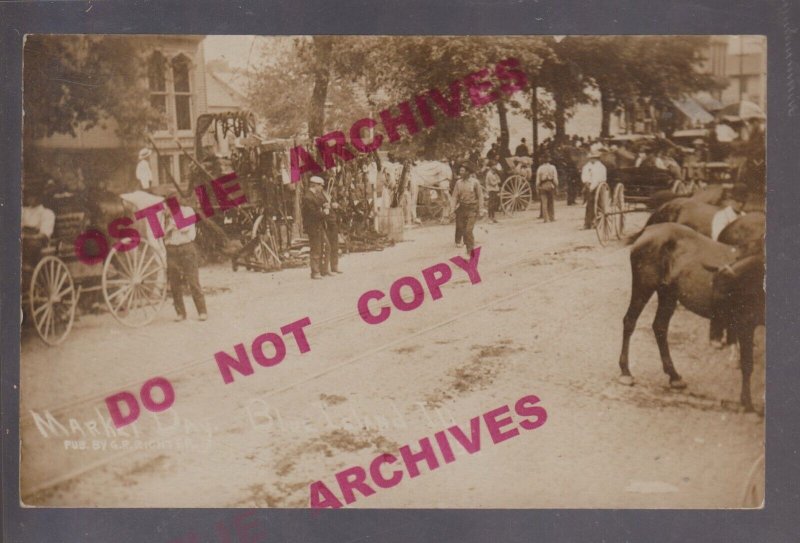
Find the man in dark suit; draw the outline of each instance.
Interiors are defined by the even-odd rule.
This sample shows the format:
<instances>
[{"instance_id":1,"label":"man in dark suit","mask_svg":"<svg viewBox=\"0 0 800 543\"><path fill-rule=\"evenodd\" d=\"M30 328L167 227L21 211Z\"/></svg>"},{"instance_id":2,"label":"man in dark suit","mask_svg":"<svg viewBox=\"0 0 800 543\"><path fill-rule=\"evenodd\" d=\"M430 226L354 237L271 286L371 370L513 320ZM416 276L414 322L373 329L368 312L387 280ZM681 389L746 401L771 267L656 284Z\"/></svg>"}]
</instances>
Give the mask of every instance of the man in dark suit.
<instances>
[{"instance_id":1,"label":"man in dark suit","mask_svg":"<svg viewBox=\"0 0 800 543\"><path fill-rule=\"evenodd\" d=\"M311 279L320 279L322 252L325 234L325 224L329 209L323 193L324 180L314 175L310 180L308 188L302 199L302 212L303 224L309 238L310 252ZM322 275L329 275L327 272Z\"/></svg>"},{"instance_id":2,"label":"man in dark suit","mask_svg":"<svg viewBox=\"0 0 800 543\"><path fill-rule=\"evenodd\" d=\"M343 273L338 269L339 247L339 215L342 205L333 198L331 190L332 178L329 182L328 191L321 192L328 207L328 213L324 219L325 231L323 237L323 248L321 266L321 271L322 275L338 274Z\"/></svg>"},{"instance_id":3,"label":"man in dark suit","mask_svg":"<svg viewBox=\"0 0 800 543\"><path fill-rule=\"evenodd\" d=\"M520 144L516 147L515 152L515 157L530 157L530 151L526 144L526 139L522 138Z\"/></svg>"}]
</instances>

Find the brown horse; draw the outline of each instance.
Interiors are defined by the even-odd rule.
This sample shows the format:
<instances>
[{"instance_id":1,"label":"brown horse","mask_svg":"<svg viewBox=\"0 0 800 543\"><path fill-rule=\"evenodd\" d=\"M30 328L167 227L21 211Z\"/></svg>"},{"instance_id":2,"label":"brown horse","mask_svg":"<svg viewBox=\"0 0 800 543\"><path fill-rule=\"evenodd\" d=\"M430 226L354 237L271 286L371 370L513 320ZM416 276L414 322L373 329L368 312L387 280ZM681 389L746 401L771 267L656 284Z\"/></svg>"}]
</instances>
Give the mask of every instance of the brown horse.
<instances>
[{"instance_id":1,"label":"brown horse","mask_svg":"<svg viewBox=\"0 0 800 543\"><path fill-rule=\"evenodd\" d=\"M764 250L766 222L765 213L758 211L753 211L741 216L726 226L718 236L719 242L738 247L747 255L763 254Z\"/></svg>"},{"instance_id":2,"label":"brown horse","mask_svg":"<svg viewBox=\"0 0 800 543\"><path fill-rule=\"evenodd\" d=\"M623 320L623 340L619 364L621 372L620 382L631 386L634 382L629 369L629 342L638 318L655 291L658 296L658 306L653 327L661 358L663 370L669 377L670 386L679 389L687 387L675 369L670 355L667 336L670 321L678 302L691 311L705 318L718 317L739 342L742 374L741 402L747 411L753 410L750 388L750 378L753 366L753 339L755 326L764 324L764 311L765 299L763 287L764 263L762 254L743 257L740 249L714 241L683 225L667 223L646 227L631 249L632 288L630 304Z\"/></svg>"},{"instance_id":3,"label":"brown horse","mask_svg":"<svg viewBox=\"0 0 800 543\"><path fill-rule=\"evenodd\" d=\"M720 205L727 197L723 188L718 186L705 189L689 198L680 197L669 201L660 206L649 218L644 228L627 239L628 244L635 242L648 226L661 223L672 222L685 225L704 235L711 237L711 228L714 215L721 209ZM728 225L719 235L719 242L741 247L746 245L752 247L754 243L760 242L763 247L763 239L765 232L765 213L758 211L753 211L743 215Z\"/></svg>"},{"instance_id":4,"label":"brown horse","mask_svg":"<svg viewBox=\"0 0 800 543\"><path fill-rule=\"evenodd\" d=\"M713 185L700 190L689 196L681 196L676 194L670 190L663 190L655 192L650 198L647 204L649 209L658 209L663 205L671 201L688 201L699 202L714 205L721 205L727 196L727 190L721 185Z\"/></svg>"},{"instance_id":5,"label":"brown horse","mask_svg":"<svg viewBox=\"0 0 800 543\"><path fill-rule=\"evenodd\" d=\"M669 222L679 223L685 225L706 236L711 238L711 226L714 215L721 209L716 205L710 204L700 201L696 201L689 198L679 198L666 203L656 210L648 219L646 226Z\"/></svg>"}]
</instances>

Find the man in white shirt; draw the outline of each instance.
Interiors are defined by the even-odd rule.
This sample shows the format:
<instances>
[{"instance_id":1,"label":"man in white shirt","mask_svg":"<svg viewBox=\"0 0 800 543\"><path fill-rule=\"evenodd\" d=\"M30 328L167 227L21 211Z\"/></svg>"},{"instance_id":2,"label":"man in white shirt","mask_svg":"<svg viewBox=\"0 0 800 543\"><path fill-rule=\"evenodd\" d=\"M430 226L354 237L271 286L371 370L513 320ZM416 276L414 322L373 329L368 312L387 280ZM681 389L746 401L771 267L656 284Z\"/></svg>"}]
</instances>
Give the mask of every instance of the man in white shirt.
<instances>
[{"instance_id":1,"label":"man in white shirt","mask_svg":"<svg viewBox=\"0 0 800 543\"><path fill-rule=\"evenodd\" d=\"M551 163L548 155L543 155L542 163L538 168L536 172L536 188L540 198L542 214L544 222L551 222L555 221L554 212L554 200L555 194L558 184L558 175L556 167Z\"/></svg>"},{"instance_id":2,"label":"man in white shirt","mask_svg":"<svg viewBox=\"0 0 800 543\"><path fill-rule=\"evenodd\" d=\"M607 171L605 166L599 159L600 154L597 151L590 154L588 162L584 166L582 170L581 177L584 187L584 198L586 202L586 208L584 224L584 229L590 229L594 228L594 202L596 195L596 189L603 183L607 181Z\"/></svg>"},{"instance_id":3,"label":"man in white shirt","mask_svg":"<svg viewBox=\"0 0 800 543\"><path fill-rule=\"evenodd\" d=\"M42 249L46 246L54 231L55 221L55 213L41 204L41 186L37 184L26 184L24 191L23 204L21 216L22 236L22 252L23 262L32 265L38 260Z\"/></svg>"},{"instance_id":4,"label":"man in white shirt","mask_svg":"<svg viewBox=\"0 0 800 543\"><path fill-rule=\"evenodd\" d=\"M148 148L142 148L139 152L138 157L138 161L136 169L136 177L139 182L141 190L149 191L152 181L152 173L150 167L149 161L152 151Z\"/></svg>"},{"instance_id":5,"label":"man in white shirt","mask_svg":"<svg viewBox=\"0 0 800 543\"><path fill-rule=\"evenodd\" d=\"M485 185L488 197L488 216L492 223L497 223L496 214L500 207L500 201L499 194L501 186L500 167L494 158L489 158L487 165L485 179Z\"/></svg>"},{"instance_id":6,"label":"man in white shirt","mask_svg":"<svg viewBox=\"0 0 800 543\"><path fill-rule=\"evenodd\" d=\"M165 229L164 242L166 246L167 262L167 275L174 306L177 313L176 321L182 321L186 319L186 310L183 299L183 282L187 282L201 322L207 320L207 313L206 304L202 288L199 281L198 256L194 241L196 234L196 227L194 223L190 224L179 229L172 214L168 212L165 215ZM184 219L196 218L194 210L186 204L186 200L179 196L180 213Z\"/></svg>"},{"instance_id":7,"label":"man in white shirt","mask_svg":"<svg viewBox=\"0 0 800 543\"><path fill-rule=\"evenodd\" d=\"M740 183L735 185L732 189L728 199L728 205L716 213L712 219L711 232L711 236L713 240L717 241L721 233L729 224L737 219L744 214L743 209L748 197L748 189L746 185Z\"/></svg>"},{"instance_id":8,"label":"man in white shirt","mask_svg":"<svg viewBox=\"0 0 800 543\"><path fill-rule=\"evenodd\" d=\"M53 235L55 223L55 213L41 204L38 195L26 194L24 204L22 208L22 221L23 235L34 237L40 236L49 239Z\"/></svg>"}]
</instances>

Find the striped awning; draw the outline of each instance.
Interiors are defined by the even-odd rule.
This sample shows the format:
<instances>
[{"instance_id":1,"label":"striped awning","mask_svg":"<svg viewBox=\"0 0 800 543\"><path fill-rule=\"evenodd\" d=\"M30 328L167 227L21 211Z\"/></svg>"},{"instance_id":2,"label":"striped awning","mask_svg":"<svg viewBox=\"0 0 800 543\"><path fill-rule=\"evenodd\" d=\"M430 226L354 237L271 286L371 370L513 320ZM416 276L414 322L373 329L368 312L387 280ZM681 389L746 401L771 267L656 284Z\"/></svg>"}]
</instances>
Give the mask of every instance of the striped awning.
<instances>
[{"instance_id":1,"label":"striped awning","mask_svg":"<svg viewBox=\"0 0 800 543\"><path fill-rule=\"evenodd\" d=\"M681 100L671 100L676 109L677 109L682 113L695 125L704 125L713 121L714 117L707 111L703 107L698 101L691 97Z\"/></svg>"}]
</instances>

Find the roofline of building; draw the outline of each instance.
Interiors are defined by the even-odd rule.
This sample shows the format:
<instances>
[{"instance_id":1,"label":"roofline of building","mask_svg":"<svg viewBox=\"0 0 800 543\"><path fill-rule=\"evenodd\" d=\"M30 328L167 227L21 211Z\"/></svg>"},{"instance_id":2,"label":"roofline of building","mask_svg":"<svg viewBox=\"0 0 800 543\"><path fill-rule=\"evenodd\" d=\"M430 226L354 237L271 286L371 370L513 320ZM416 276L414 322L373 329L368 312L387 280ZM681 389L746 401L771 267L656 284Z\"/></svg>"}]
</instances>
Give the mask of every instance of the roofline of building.
<instances>
[{"instance_id":1,"label":"roofline of building","mask_svg":"<svg viewBox=\"0 0 800 543\"><path fill-rule=\"evenodd\" d=\"M248 97L243 93L234 88L234 87L225 81L216 73L210 69L206 69L207 73L211 75L215 80L221 84L231 92L245 101L248 101Z\"/></svg>"}]
</instances>

